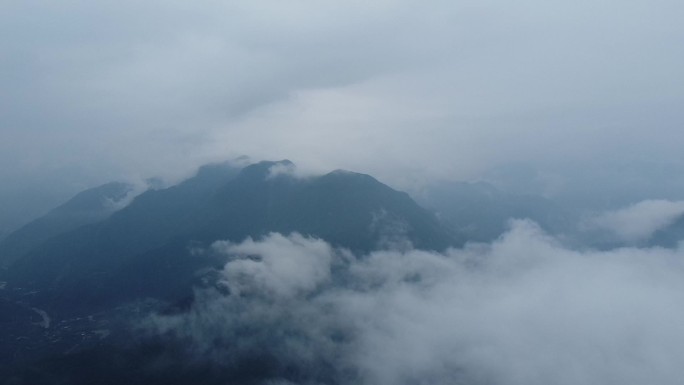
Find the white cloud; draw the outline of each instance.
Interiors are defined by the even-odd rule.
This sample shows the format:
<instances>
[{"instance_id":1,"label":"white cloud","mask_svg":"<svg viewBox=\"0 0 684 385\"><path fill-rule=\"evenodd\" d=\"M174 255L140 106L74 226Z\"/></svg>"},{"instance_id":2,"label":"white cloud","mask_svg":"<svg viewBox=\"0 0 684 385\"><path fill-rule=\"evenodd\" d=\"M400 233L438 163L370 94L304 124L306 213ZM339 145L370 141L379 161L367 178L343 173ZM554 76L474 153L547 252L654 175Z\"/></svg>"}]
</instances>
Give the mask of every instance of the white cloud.
<instances>
[{"instance_id":1,"label":"white cloud","mask_svg":"<svg viewBox=\"0 0 684 385\"><path fill-rule=\"evenodd\" d=\"M320 173L310 169L307 170L292 163L287 163L279 162L269 168L267 178L269 179L274 178L280 176L287 176L300 179L304 179L315 176L320 175Z\"/></svg>"},{"instance_id":2,"label":"white cloud","mask_svg":"<svg viewBox=\"0 0 684 385\"><path fill-rule=\"evenodd\" d=\"M332 250L330 246L323 241L306 238L296 234L287 238L279 234L271 234L259 242L249 239L237 245L224 242L218 242L214 244L214 249L223 253L241 256L226 264L224 271L226 284L235 295L265 292L268 296L283 297L293 297L301 293L310 291L321 283L329 279Z\"/></svg>"},{"instance_id":3,"label":"white cloud","mask_svg":"<svg viewBox=\"0 0 684 385\"><path fill-rule=\"evenodd\" d=\"M641 384L645 383L678 384L684 373L678 359L684 354L684 312L679 305L684 301L684 250L626 248L603 252L579 252L561 247L529 221L518 221L503 238L489 245L472 245L443 254L420 251L379 251L357 259L334 251L320 241L295 235L288 237L277 235L225 249L228 253L250 254L254 256L247 269L244 258L229 262L224 271L228 284L239 285L239 296L202 292L192 312L184 315L157 318L157 324L182 336L191 337L204 355L236 359L256 348L284 365L291 365L310 375L292 381L376 384L452 383L515 385ZM245 285L251 289L249 295L241 291ZM215 344L223 339L228 345Z\"/></svg>"},{"instance_id":4,"label":"white cloud","mask_svg":"<svg viewBox=\"0 0 684 385\"><path fill-rule=\"evenodd\" d=\"M602 214L591 220L590 225L612 232L622 241L631 242L637 242L646 240L652 236L655 232L672 224L684 214L684 201L650 200L646 200L618 210Z\"/></svg>"}]
</instances>

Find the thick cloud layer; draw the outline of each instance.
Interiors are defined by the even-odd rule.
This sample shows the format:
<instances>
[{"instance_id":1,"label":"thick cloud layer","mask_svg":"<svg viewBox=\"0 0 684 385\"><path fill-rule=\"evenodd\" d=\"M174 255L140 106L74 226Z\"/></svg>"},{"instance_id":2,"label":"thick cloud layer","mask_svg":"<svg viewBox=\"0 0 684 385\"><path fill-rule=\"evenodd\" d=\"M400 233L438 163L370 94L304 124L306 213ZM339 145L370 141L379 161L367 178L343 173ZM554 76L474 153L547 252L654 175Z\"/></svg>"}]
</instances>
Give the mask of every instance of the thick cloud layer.
<instances>
[{"instance_id":1,"label":"thick cloud layer","mask_svg":"<svg viewBox=\"0 0 684 385\"><path fill-rule=\"evenodd\" d=\"M395 384L504 384L508 385L589 384L678 384L684 373L679 361L684 353L684 269L684 250L625 248L602 252L579 252L562 247L530 221L516 221L509 232L494 243L474 245L440 254L418 251L380 251L356 257L344 251L331 249L325 242L296 235L273 234L259 241L249 240L241 244L216 243L215 251L231 256L222 273L220 289L199 291L193 310L178 316L155 316L151 323L157 331L170 333L192 342L194 354L229 367L249 358L271 363L271 371L264 371L264 382Z\"/></svg>"},{"instance_id":2,"label":"thick cloud layer","mask_svg":"<svg viewBox=\"0 0 684 385\"><path fill-rule=\"evenodd\" d=\"M129 176L165 176L175 178L189 174L199 163L247 154L257 159L289 158L304 167L327 170L342 168L369 173L404 189L429 179L471 179L498 165L520 162L547 169L546 189L574 183L554 174L557 164L606 171L590 180L592 185L613 182L621 176L617 169L641 164L680 167L682 84L682 3L677 1L626 2L614 0L561 2L540 1L439 1L417 3L403 0L326 2L304 0L284 3L277 1L196 1L191 4L174 1L65 1L56 5L46 1L4 1L0 6L0 140L0 177L4 182L0 198L18 200L17 188L29 188L44 196L53 191L62 198L85 187ZM673 172L656 179L654 186L672 179Z\"/></svg>"}]
</instances>

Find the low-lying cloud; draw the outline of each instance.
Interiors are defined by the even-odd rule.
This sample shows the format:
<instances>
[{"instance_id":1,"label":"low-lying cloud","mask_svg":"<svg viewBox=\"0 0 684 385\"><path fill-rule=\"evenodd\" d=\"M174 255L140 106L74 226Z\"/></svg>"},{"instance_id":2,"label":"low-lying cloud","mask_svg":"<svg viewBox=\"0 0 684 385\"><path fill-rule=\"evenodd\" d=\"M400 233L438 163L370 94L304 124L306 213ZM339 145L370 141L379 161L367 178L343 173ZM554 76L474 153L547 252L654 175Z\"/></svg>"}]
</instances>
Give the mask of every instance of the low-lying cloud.
<instances>
[{"instance_id":1,"label":"low-lying cloud","mask_svg":"<svg viewBox=\"0 0 684 385\"><path fill-rule=\"evenodd\" d=\"M684 354L684 250L623 248L607 251L575 251L562 246L529 221L515 221L507 233L492 244L473 244L441 254L412 249L405 251L378 251L361 257L330 247L326 242L298 235L272 234L260 240L248 240L238 245L219 241L213 249L230 256L215 290L199 289L191 311L178 315L157 315L150 321L155 330L191 341L193 354L231 368L246 359L263 363L263 383L412 384L503 384L507 385L590 384L678 384L684 373L679 361Z\"/></svg>"},{"instance_id":2,"label":"low-lying cloud","mask_svg":"<svg viewBox=\"0 0 684 385\"><path fill-rule=\"evenodd\" d=\"M646 200L618 210L605 213L593 219L590 224L598 228L611 232L620 240L626 242L638 242L646 240L652 236L655 232L672 224L684 214L684 201L652 200Z\"/></svg>"},{"instance_id":3,"label":"low-lying cloud","mask_svg":"<svg viewBox=\"0 0 684 385\"><path fill-rule=\"evenodd\" d=\"M304 169L295 165L295 164L287 162L282 162L275 164L269 168L267 178L272 179L281 176L286 176L295 178L300 179L304 179L319 175L321 174L316 172L310 169Z\"/></svg>"}]
</instances>

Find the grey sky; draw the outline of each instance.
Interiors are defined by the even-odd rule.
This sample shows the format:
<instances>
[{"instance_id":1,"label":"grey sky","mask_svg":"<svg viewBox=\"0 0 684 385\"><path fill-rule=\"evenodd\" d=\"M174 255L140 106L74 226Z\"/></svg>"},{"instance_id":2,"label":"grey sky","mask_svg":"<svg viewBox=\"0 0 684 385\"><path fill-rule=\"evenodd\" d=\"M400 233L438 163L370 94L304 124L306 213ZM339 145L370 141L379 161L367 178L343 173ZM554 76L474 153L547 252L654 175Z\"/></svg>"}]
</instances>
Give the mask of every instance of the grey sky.
<instances>
[{"instance_id":1,"label":"grey sky","mask_svg":"<svg viewBox=\"0 0 684 385\"><path fill-rule=\"evenodd\" d=\"M598 168L602 165L643 163L682 165L684 77L684 28L681 24L684 4L676 0L636 1L429 1L228 1L18 1L0 2L0 178L9 186L36 188L59 183L70 191L115 179L159 175L172 178L187 175L197 164L246 154L256 158L288 158L305 168L322 170L344 168L367 172L401 188L434 178L473 179L503 164L519 162L545 166Z\"/></svg>"}]
</instances>

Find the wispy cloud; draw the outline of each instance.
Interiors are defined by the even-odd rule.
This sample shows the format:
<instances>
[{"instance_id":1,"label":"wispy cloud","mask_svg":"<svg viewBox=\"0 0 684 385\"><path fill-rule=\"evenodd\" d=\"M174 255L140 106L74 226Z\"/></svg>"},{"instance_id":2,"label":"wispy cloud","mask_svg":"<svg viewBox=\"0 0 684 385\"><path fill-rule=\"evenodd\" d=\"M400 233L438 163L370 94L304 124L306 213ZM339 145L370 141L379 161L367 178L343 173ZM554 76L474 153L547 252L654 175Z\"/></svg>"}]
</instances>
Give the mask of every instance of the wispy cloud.
<instances>
[{"instance_id":1,"label":"wispy cloud","mask_svg":"<svg viewBox=\"0 0 684 385\"><path fill-rule=\"evenodd\" d=\"M614 234L621 242L635 243L647 240L657 231L673 223L684 214L684 201L646 200L618 210L604 213L590 220L589 225Z\"/></svg>"}]
</instances>

